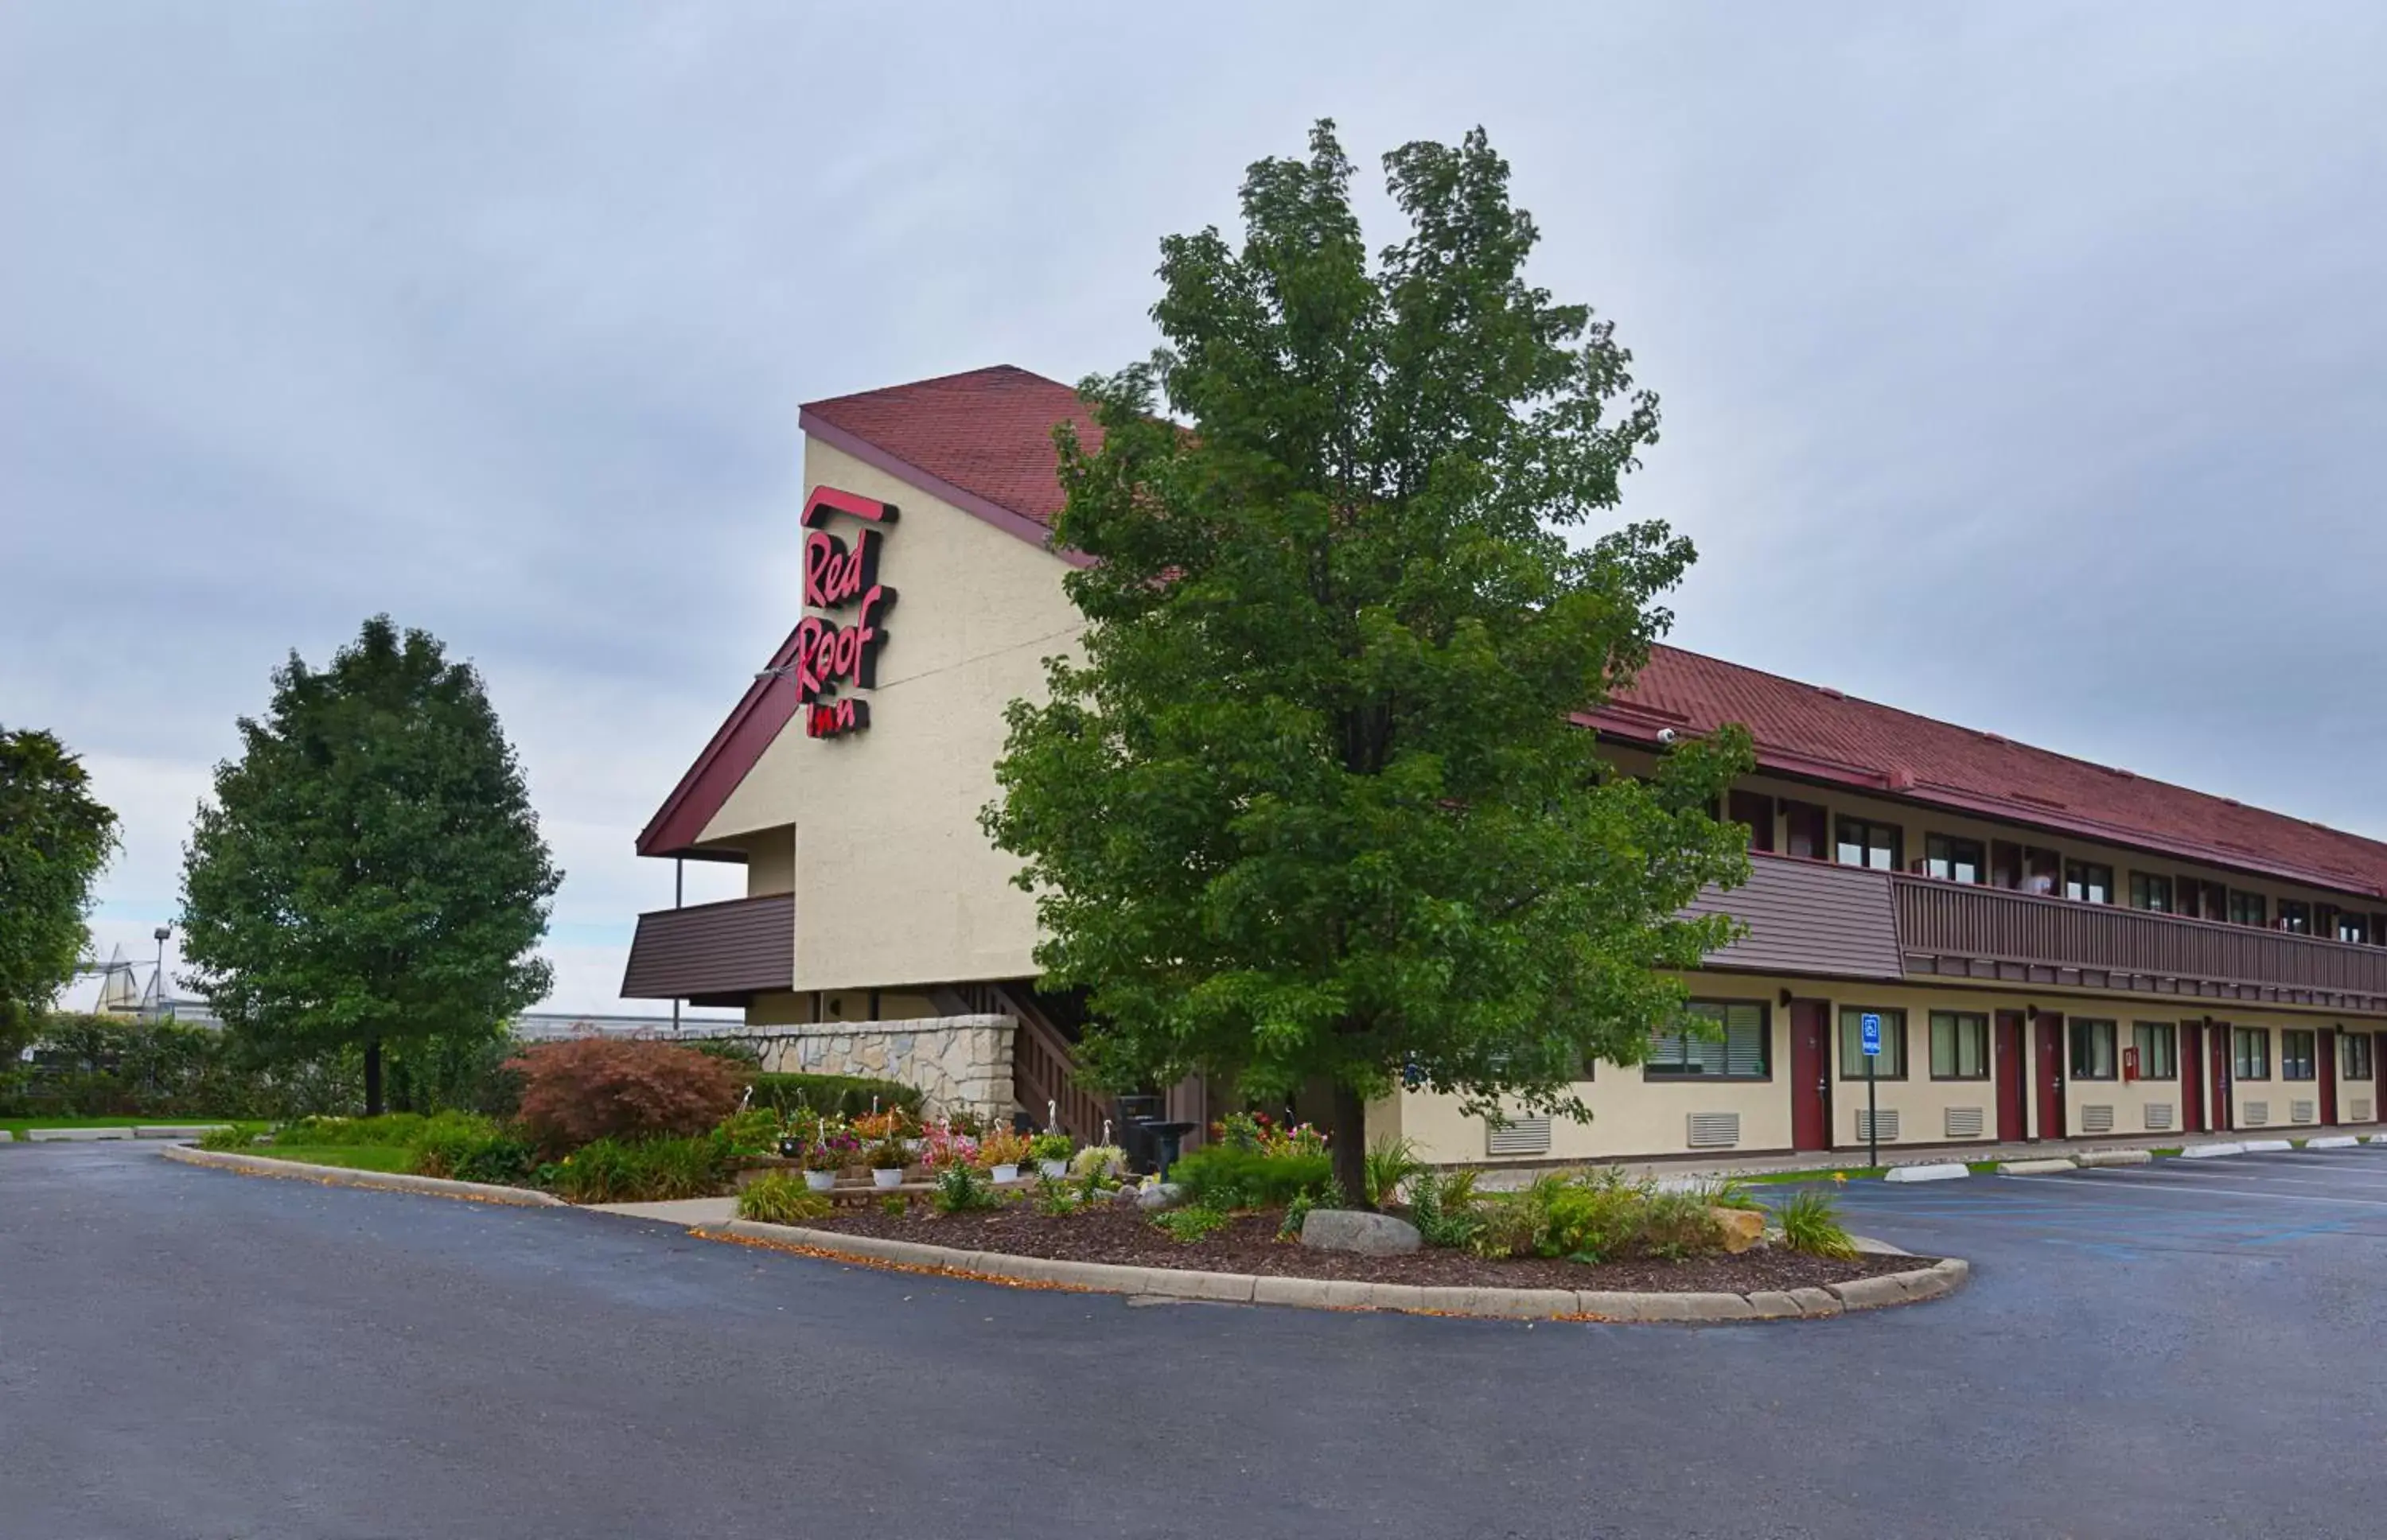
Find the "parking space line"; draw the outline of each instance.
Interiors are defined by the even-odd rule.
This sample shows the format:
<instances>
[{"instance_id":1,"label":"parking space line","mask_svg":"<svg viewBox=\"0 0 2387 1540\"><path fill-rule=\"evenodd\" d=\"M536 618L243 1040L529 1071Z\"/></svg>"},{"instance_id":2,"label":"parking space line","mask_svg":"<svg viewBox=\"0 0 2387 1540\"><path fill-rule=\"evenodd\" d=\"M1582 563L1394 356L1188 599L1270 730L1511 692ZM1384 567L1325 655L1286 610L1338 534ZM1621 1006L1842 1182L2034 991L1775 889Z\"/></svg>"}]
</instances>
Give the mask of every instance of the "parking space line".
<instances>
[{"instance_id":1,"label":"parking space line","mask_svg":"<svg viewBox=\"0 0 2387 1540\"><path fill-rule=\"evenodd\" d=\"M2330 1204L2387 1209L2387 1196L2377 1198L2336 1198L2281 1193L2255 1188L2223 1188L2191 1180L2177 1187L2155 1186L2139 1188L2141 1193L2193 1198L2204 1193L2269 1199L2277 1202ZM2001 1178L2005 1180L2069 1185L2085 1191L2088 1185L2076 1177ZM2168 1173L2139 1173L2143 1179L2159 1182L2168 1179Z\"/></svg>"}]
</instances>

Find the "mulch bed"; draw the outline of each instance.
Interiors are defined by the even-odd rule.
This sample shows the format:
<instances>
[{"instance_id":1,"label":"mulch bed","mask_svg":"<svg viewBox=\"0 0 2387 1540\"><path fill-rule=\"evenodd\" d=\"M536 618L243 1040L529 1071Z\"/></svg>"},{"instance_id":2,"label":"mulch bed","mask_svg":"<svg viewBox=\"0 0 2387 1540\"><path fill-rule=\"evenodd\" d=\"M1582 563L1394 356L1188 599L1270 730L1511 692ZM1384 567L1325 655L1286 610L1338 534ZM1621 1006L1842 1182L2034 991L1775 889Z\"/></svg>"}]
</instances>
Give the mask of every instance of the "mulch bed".
<instances>
[{"instance_id":1,"label":"mulch bed","mask_svg":"<svg viewBox=\"0 0 2387 1540\"><path fill-rule=\"evenodd\" d=\"M1107 1204L1068 1215L1047 1215L1023 1203L992 1210L943 1216L919 1204L900 1218L871 1208L840 1211L805 1228L1052 1259L1225 1272L1423 1285L1661 1292L1749 1292L1809 1287L1927 1267L1933 1258L1872 1256L1843 1263L1771 1246L1675 1262L1651 1259L1587 1265L1544 1258L1487 1259L1459 1250L1427 1248L1403 1256L1379 1257L1313 1249L1276 1239L1281 1213L1240 1213L1225 1227L1195 1242L1180 1242L1152 1224L1144 1212Z\"/></svg>"}]
</instances>

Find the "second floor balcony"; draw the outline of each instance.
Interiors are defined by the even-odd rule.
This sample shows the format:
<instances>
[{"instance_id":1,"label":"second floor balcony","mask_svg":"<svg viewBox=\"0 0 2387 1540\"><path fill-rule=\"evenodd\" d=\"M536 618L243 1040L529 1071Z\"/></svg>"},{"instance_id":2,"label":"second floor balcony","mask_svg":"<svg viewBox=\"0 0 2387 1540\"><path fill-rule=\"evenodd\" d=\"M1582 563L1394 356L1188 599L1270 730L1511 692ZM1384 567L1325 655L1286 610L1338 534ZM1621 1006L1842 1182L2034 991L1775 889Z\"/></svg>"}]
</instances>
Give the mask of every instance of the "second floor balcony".
<instances>
[{"instance_id":1,"label":"second floor balcony","mask_svg":"<svg viewBox=\"0 0 2387 1540\"><path fill-rule=\"evenodd\" d=\"M796 916L793 894L778 894L650 912L639 916L622 991L625 998L683 999L704 1004L745 1004L757 993L792 989Z\"/></svg>"},{"instance_id":2,"label":"second floor balcony","mask_svg":"<svg viewBox=\"0 0 2387 1540\"><path fill-rule=\"evenodd\" d=\"M1749 935L1709 958L1712 967L1790 971L1870 978L1952 978L2287 1004L2387 1015L2387 948L1796 858L1757 854L1749 884L1728 894L1703 894L1695 910L1730 912L1749 924Z\"/></svg>"}]
</instances>

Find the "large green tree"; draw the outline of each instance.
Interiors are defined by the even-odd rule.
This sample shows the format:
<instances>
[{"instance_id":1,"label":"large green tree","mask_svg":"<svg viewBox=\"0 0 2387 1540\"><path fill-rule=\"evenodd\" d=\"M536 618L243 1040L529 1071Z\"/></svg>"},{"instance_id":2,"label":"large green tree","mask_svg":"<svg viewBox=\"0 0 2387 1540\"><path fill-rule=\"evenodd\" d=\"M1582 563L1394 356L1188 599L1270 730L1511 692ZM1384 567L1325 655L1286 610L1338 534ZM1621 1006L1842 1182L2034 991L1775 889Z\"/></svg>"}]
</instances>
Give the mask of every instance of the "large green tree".
<instances>
[{"instance_id":1,"label":"large green tree","mask_svg":"<svg viewBox=\"0 0 2387 1540\"><path fill-rule=\"evenodd\" d=\"M241 719L242 757L217 766L213 800L200 807L183 867L183 953L198 988L231 1028L272 1057L305 1059L351 1046L362 1050L368 1111L382 1110L383 1050L442 1037L477 1037L548 992L551 969L535 954L561 875L550 862L519 766L474 668L448 661L438 640L376 616L319 672L295 654L273 676L274 698L263 719Z\"/></svg>"},{"instance_id":2,"label":"large green tree","mask_svg":"<svg viewBox=\"0 0 2387 1540\"><path fill-rule=\"evenodd\" d=\"M1590 1058L1637 1063L1653 1028L1681 1019L1681 970L1728 937L1730 921L1679 914L1702 885L1745 878L1745 833L1710 813L1749 751L1737 731L1682 745L1642 777L1617 773L1571 718L1628 681L1672 617L1655 603L1694 560L1689 542L1647 522L1577 542L1568 535L1608 512L1660 419L1607 324L1525 282L1535 225L1508 196L1509 170L1478 130L1458 145L1413 143L1383 159L1408 235L1370 260L1349 198L1352 168L1324 122L1305 158L1259 161L1243 184L1240 250L1213 229L1164 241L1156 360L1082 387L1105 435L1096 453L1062 432L1060 542L1094 559L1066 580L1085 621L1082 662L1052 661L1046 703L1015 702L986 827L1038 898L1047 983L1088 988L1094 1016L1082 1060L1099 1084L1165 1083L1189 1071L1230 1078L1252 1097L1324 1092L1341 1185L1359 1194L1367 1102L1400 1081L1461 1095L1476 1111L1588 1113L1568 1089Z\"/></svg>"},{"instance_id":3,"label":"large green tree","mask_svg":"<svg viewBox=\"0 0 2387 1540\"><path fill-rule=\"evenodd\" d=\"M85 926L94 884L117 846L117 816L90 795L88 773L57 738L45 731L0 727L0 1059L10 1057L29 1040L73 973L89 940Z\"/></svg>"}]
</instances>

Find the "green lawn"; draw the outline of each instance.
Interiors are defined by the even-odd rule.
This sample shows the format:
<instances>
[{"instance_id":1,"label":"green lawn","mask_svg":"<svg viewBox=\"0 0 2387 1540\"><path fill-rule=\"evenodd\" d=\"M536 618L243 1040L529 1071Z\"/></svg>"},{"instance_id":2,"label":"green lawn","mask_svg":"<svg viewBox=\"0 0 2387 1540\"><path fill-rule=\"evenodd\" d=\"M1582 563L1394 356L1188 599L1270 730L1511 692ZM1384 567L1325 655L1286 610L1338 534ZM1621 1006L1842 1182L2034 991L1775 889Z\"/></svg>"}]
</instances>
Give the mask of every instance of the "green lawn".
<instances>
[{"instance_id":1,"label":"green lawn","mask_svg":"<svg viewBox=\"0 0 2387 1540\"><path fill-rule=\"evenodd\" d=\"M1830 1180L1837 1176L1851 1180L1879 1178L1886 1168L1877 1167L1850 1166L1844 1167L1748 1174L1728 1179L1736 1182L1748 1185L1806 1182Z\"/></svg>"},{"instance_id":2,"label":"green lawn","mask_svg":"<svg viewBox=\"0 0 2387 1540\"><path fill-rule=\"evenodd\" d=\"M272 1158L385 1172L410 1172L412 1153L407 1148L397 1146L290 1146L261 1144L248 1153Z\"/></svg>"}]
</instances>

